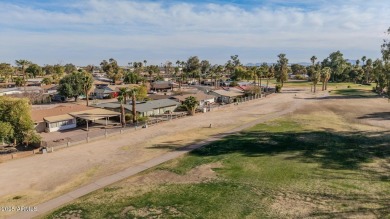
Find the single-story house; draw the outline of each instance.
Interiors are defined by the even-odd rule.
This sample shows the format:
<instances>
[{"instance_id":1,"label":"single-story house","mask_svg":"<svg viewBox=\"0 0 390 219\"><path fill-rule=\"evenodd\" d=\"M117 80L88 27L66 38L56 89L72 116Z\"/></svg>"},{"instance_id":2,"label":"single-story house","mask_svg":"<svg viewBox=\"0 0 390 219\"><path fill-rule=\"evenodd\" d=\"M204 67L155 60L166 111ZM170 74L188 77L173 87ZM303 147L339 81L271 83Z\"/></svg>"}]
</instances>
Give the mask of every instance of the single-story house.
<instances>
[{"instance_id":1,"label":"single-story house","mask_svg":"<svg viewBox=\"0 0 390 219\"><path fill-rule=\"evenodd\" d=\"M173 90L174 88L178 88L179 86L179 85L173 82L167 81L158 81L151 83L151 90Z\"/></svg>"},{"instance_id":2,"label":"single-story house","mask_svg":"<svg viewBox=\"0 0 390 219\"><path fill-rule=\"evenodd\" d=\"M76 127L76 122L74 118L67 113L82 111L89 109L94 109L83 105L73 104L69 104L67 105L60 105L52 108L38 109L34 109L30 111L32 120L34 121L35 129L38 133L47 131L49 132L67 129L74 128Z\"/></svg>"},{"instance_id":3,"label":"single-story house","mask_svg":"<svg viewBox=\"0 0 390 219\"><path fill-rule=\"evenodd\" d=\"M98 99L102 99L113 98L117 97L121 88L130 88L139 85L114 85L100 84L96 84L96 87L92 93L92 97L93 96Z\"/></svg>"},{"instance_id":4,"label":"single-story house","mask_svg":"<svg viewBox=\"0 0 390 219\"><path fill-rule=\"evenodd\" d=\"M193 94L189 94L174 96L172 97L181 103L185 101L185 99L191 96L195 97L198 102L199 100L199 106L201 107L205 105L214 103L215 101L215 96L206 94L202 92L200 92Z\"/></svg>"},{"instance_id":5,"label":"single-story house","mask_svg":"<svg viewBox=\"0 0 390 219\"><path fill-rule=\"evenodd\" d=\"M87 110L77 111L77 113L75 109L71 112L55 116L48 116L43 118L45 127L44 126L44 132L53 132L63 130L71 129L77 127L77 119L79 119L87 121L87 131L88 129L88 122L95 122L102 119L102 123L108 124L108 119L112 117L120 117L120 113L104 109L99 109L87 107L86 106ZM39 126L40 129L43 129L43 127L38 125L36 128ZM82 110L82 107L78 108Z\"/></svg>"},{"instance_id":6,"label":"single-story house","mask_svg":"<svg viewBox=\"0 0 390 219\"><path fill-rule=\"evenodd\" d=\"M44 93L51 94L53 94L57 93L58 85L50 84L52 85L41 85L41 89L42 88Z\"/></svg>"},{"instance_id":7,"label":"single-story house","mask_svg":"<svg viewBox=\"0 0 390 219\"><path fill-rule=\"evenodd\" d=\"M225 89L215 90L210 91L209 94L213 95L217 97L217 102L226 103L232 103L237 99L242 97L246 94L242 91L238 89L230 88Z\"/></svg>"},{"instance_id":8,"label":"single-story house","mask_svg":"<svg viewBox=\"0 0 390 219\"><path fill-rule=\"evenodd\" d=\"M152 100L168 99L172 99L172 96L166 95L152 94L148 94L147 98L151 99Z\"/></svg>"},{"instance_id":9,"label":"single-story house","mask_svg":"<svg viewBox=\"0 0 390 219\"><path fill-rule=\"evenodd\" d=\"M176 109L179 104L178 102L170 99L161 99L159 100L155 100L144 102L140 102L136 103L136 111L138 115L143 116L149 116L160 115L166 113L167 111L172 112ZM117 102L113 103L101 103L93 106L95 107L114 110L115 111L120 112L120 110L121 104ZM124 106L125 110L128 114L132 112L132 106L131 101L129 104L125 104Z\"/></svg>"},{"instance_id":10,"label":"single-story house","mask_svg":"<svg viewBox=\"0 0 390 219\"><path fill-rule=\"evenodd\" d=\"M92 97L93 96L98 99L106 99L114 97L116 92L107 85L102 85L104 86L96 86L96 87L92 93Z\"/></svg>"},{"instance_id":11,"label":"single-story house","mask_svg":"<svg viewBox=\"0 0 390 219\"><path fill-rule=\"evenodd\" d=\"M26 91L28 93L43 93L43 89L40 87L34 86L30 86L32 87L16 87L10 88L0 89L0 96L15 94L21 94L25 92Z\"/></svg>"}]
</instances>

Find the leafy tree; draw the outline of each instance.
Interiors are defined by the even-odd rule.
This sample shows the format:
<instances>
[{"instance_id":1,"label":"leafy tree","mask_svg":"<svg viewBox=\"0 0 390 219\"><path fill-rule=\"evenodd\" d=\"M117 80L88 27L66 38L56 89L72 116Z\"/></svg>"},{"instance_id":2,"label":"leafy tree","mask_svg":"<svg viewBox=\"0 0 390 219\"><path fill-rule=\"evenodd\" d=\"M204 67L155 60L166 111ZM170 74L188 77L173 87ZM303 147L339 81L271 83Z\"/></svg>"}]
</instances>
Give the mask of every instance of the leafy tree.
<instances>
[{"instance_id":1,"label":"leafy tree","mask_svg":"<svg viewBox=\"0 0 390 219\"><path fill-rule=\"evenodd\" d=\"M84 71L80 72L81 75L80 75L83 88L83 91L86 97L86 105L89 106L89 94L93 84L93 78L91 73Z\"/></svg>"},{"instance_id":2,"label":"leafy tree","mask_svg":"<svg viewBox=\"0 0 390 219\"><path fill-rule=\"evenodd\" d=\"M307 74L307 70L306 70L305 66L298 64L292 64L291 67L292 74L297 75L302 75Z\"/></svg>"},{"instance_id":3,"label":"leafy tree","mask_svg":"<svg viewBox=\"0 0 390 219\"><path fill-rule=\"evenodd\" d=\"M123 77L123 69L120 68L116 60L112 58L110 58L108 62L105 60L103 60L100 64L100 65L102 69L113 82L114 83L119 80ZM142 62L141 65L142 67Z\"/></svg>"},{"instance_id":4,"label":"leafy tree","mask_svg":"<svg viewBox=\"0 0 390 219\"><path fill-rule=\"evenodd\" d=\"M0 76L4 78L4 82L8 83L9 79L11 78L14 71L13 67L10 64L6 63L0 63Z\"/></svg>"},{"instance_id":5,"label":"leafy tree","mask_svg":"<svg viewBox=\"0 0 390 219\"><path fill-rule=\"evenodd\" d=\"M206 74L210 71L211 65L209 61L207 60L202 60L200 64L201 68L201 72L202 74Z\"/></svg>"},{"instance_id":6,"label":"leafy tree","mask_svg":"<svg viewBox=\"0 0 390 219\"><path fill-rule=\"evenodd\" d=\"M65 67L59 64L57 64L53 66L55 75L55 78L59 79L62 78L63 74L64 76L65 71Z\"/></svg>"},{"instance_id":7,"label":"leafy tree","mask_svg":"<svg viewBox=\"0 0 390 219\"><path fill-rule=\"evenodd\" d=\"M275 76L277 80L277 82L281 83L282 88L284 84L288 79L288 59L287 59L285 54L279 54L278 56L279 60L277 62L276 67Z\"/></svg>"},{"instance_id":8,"label":"leafy tree","mask_svg":"<svg viewBox=\"0 0 390 219\"><path fill-rule=\"evenodd\" d=\"M75 65L71 63L67 63L69 64L65 64L64 67L64 72L67 74L69 74L73 72L77 71L77 69Z\"/></svg>"},{"instance_id":9,"label":"leafy tree","mask_svg":"<svg viewBox=\"0 0 390 219\"><path fill-rule=\"evenodd\" d=\"M12 141L14 138L14 130L12 124L8 122L4 122L0 121L0 140L3 142L12 142Z\"/></svg>"},{"instance_id":10,"label":"leafy tree","mask_svg":"<svg viewBox=\"0 0 390 219\"><path fill-rule=\"evenodd\" d=\"M164 66L165 74L170 75L172 71L173 68L172 63L171 61L167 61Z\"/></svg>"},{"instance_id":11,"label":"leafy tree","mask_svg":"<svg viewBox=\"0 0 390 219\"><path fill-rule=\"evenodd\" d=\"M390 57L390 39L384 39L384 41L381 47L382 58L384 62L383 68L383 72L381 75L382 78L380 79L384 81L384 86L388 88L387 89L388 97L390 98ZM390 28L388 28L387 33L389 36L390 34Z\"/></svg>"},{"instance_id":12,"label":"leafy tree","mask_svg":"<svg viewBox=\"0 0 390 219\"><path fill-rule=\"evenodd\" d=\"M75 101L77 101L78 97L83 94L87 96L88 95L88 91L92 85L92 77L89 73L81 72L73 72L60 80L58 90L59 94L65 96L69 98L75 98Z\"/></svg>"},{"instance_id":13,"label":"leafy tree","mask_svg":"<svg viewBox=\"0 0 390 219\"><path fill-rule=\"evenodd\" d=\"M42 79L42 83L46 85L48 85L52 84L52 78L48 77L46 77Z\"/></svg>"},{"instance_id":14,"label":"leafy tree","mask_svg":"<svg viewBox=\"0 0 390 219\"><path fill-rule=\"evenodd\" d=\"M140 76L137 74L133 72L127 72L124 76L124 82L128 84L137 84L138 82L139 80L140 82Z\"/></svg>"},{"instance_id":15,"label":"leafy tree","mask_svg":"<svg viewBox=\"0 0 390 219\"><path fill-rule=\"evenodd\" d=\"M249 75L247 70L246 68L242 66L237 66L239 67L234 68L234 70L232 74L231 75L231 79L235 81L238 81L243 79L247 79L249 78L248 75Z\"/></svg>"},{"instance_id":16,"label":"leafy tree","mask_svg":"<svg viewBox=\"0 0 390 219\"><path fill-rule=\"evenodd\" d=\"M384 69L383 62L379 59L378 59L374 61L373 66L373 72L376 84L376 91L378 92L382 92L386 86L385 74Z\"/></svg>"},{"instance_id":17,"label":"leafy tree","mask_svg":"<svg viewBox=\"0 0 390 219\"><path fill-rule=\"evenodd\" d=\"M274 64L270 66L269 65L268 71L266 76L267 80L267 86L266 84L267 89L267 93L269 89L269 81L270 79L275 77L275 66Z\"/></svg>"},{"instance_id":18,"label":"leafy tree","mask_svg":"<svg viewBox=\"0 0 390 219\"><path fill-rule=\"evenodd\" d=\"M32 64L28 66L25 71L26 71L27 74L31 77L36 78L34 77L38 76L42 75L42 69L39 65L35 64Z\"/></svg>"},{"instance_id":19,"label":"leafy tree","mask_svg":"<svg viewBox=\"0 0 390 219\"><path fill-rule=\"evenodd\" d=\"M344 70L347 66L347 62L346 61L343 57L343 55L340 51L336 51L336 52L331 53L327 59L327 62L322 64L325 64L324 67L330 67L332 71L331 73L332 81L336 82L338 80L342 77L339 77L343 74Z\"/></svg>"},{"instance_id":20,"label":"leafy tree","mask_svg":"<svg viewBox=\"0 0 390 219\"><path fill-rule=\"evenodd\" d=\"M14 79L15 85L16 87L20 87L26 84L26 80L25 82L22 77L17 77L15 78Z\"/></svg>"},{"instance_id":21,"label":"leafy tree","mask_svg":"<svg viewBox=\"0 0 390 219\"><path fill-rule=\"evenodd\" d=\"M26 93L26 83L27 79L25 69L26 71L26 68L32 64L32 62L27 60L15 60L16 65L21 69L23 77L24 90Z\"/></svg>"},{"instance_id":22,"label":"leafy tree","mask_svg":"<svg viewBox=\"0 0 390 219\"><path fill-rule=\"evenodd\" d=\"M195 113L195 111L198 105L199 105L199 101L194 97L192 96L187 97L183 102L182 105L187 109L190 114L190 115L194 115Z\"/></svg>"},{"instance_id":23,"label":"leafy tree","mask_svg":"<svg viewBox=\"0 0 390 219\"><path fill-rule=\"evenodd\" d=\"M141 101L145 100L148 97L147 92L147 86L144 84L136 88L136 100Z\"/></svg>"},{"instance_id":24,"label":"leafy tree","mask_svg":"<svg viewBox=\"0 0 390 219\"><path fill-rule=\"evenodd\" d=\"M267 76L269 69L269 68L268 64L264 62L264 64L263 62L259 68L258 68L256 72L258 80L259 88L260 88L259 93L261 98L262 92L262 78Z\"/></svg>"},{"instance_id":25,"label":"leafy tree","mask_svg":"<svg viewBox=\"0 0 390 219\"><path fill-rule=\"evenodd\" d=\"M30 113L30 106L28 100L23 98L13 98L5 96L0 96L0 121L9 125L7 125L2 124L4 128L9 129L9 126L12 126L13 132L13 136L18 144L22 143L27 140L27 137L31 138L32 135L36 135L34 132L34 124L31 118ZM34 143L38 143L40 139L39 136L34 136ZM10 131L5 131L9 134L10 134Z\"/></svg>"},{"instance_id":26,"label":"leafy tree","mask_svg":"<svg viewBox=\"0 0 390 219\"><path fill-rule=\"evenodd\" d=\"M365 83L368 84L371 82L371 76L373 69L373 63L372 59L368 58L366 63L363 68L365 75Z\"/></svg>"},{"instance_id":27,"label":"leafy tree","mask_svg":"<svg viewBox=\"0 0 390 219\"><path fill-rule=\"evenodd\" d=\"M46 65L42 68L45 75L53 75L55 74L55 70L53 65Z\"/></svg>"},{"instance_id":28,"label":"leafy tree","mask_svg":"<svg viewBox=\"0 0 390 219\"><path fill-rule=\"evenodd\" d=\"M201 65L200 64L199 58L196 56L190 56L185 64L184 71L192 76L192 78L195 78L199 76L200 72Z\"/></svg>"}]
</instances>

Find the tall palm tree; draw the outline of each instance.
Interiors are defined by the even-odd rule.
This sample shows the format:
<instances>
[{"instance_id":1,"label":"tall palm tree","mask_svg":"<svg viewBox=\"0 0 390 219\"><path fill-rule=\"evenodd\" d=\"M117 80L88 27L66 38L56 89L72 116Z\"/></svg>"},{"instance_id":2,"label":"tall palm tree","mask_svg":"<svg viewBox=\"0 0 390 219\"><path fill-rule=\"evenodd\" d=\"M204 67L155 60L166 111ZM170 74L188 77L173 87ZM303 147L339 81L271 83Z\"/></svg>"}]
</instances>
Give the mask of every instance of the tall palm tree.
<instances>
[{"instance_id":1,"label":"tall palm tree","mask_svg":"<svg viewBox=\"0 0 390 219\"><path fill-rule=\"evenodd\" d=\"M367 58L365 57L367 56L363 56L361 59L363 63L363 67L365 64L365 62Z\"/></svg>"},{"instance_id":2,"label":"tall palm tree","mask_svg":"<svg viewBox=\"0 0 390 219\"><path fill-rule=\"evenodd\" d=\"M26 84L27 86L26 79L26 73L25 71L28 66L32 64L32 62L27 60L15 60L16 65L19 67L21 67L22 72L23 76L24 90L25 93L26 91Z\"/></svg>"},{"instance_id":3,"label":"tall palm tree","mask_svg":"<svg viewBox=\"0 0 390 219\"><path fill-rule=\"evenodd\" d=\"M131 96L132 100L132 117L134 118L132 118L134 125L137 121L136 104L136 100L137 90L138 92L137 88L133 88L129 90L128 93Z\"/></svg>"},{"instance_id":4,"label":"tall palm tree","mask_svg":"<svg viewBox=\"0 0 390 219\"><path fill-rule=\"evenodd\" d=\"M125 111L123 101L124 101L124 97L123 95L119 95L117 98L120 103L121 115L121 123L122 127L124 127L126 123L125 116Z\"/></svg>"},{"instance_id":5,"label":"tall palm tree","mask_svg":"<svg viewBox=\"0 0 390 219\"><path fill-rule=\"evenodd\" d=\"M312 56L310 59L312 63L312 65L314 65L316 60L317 60L317 57L316 56Z\"/></svg>"}]
</instances>

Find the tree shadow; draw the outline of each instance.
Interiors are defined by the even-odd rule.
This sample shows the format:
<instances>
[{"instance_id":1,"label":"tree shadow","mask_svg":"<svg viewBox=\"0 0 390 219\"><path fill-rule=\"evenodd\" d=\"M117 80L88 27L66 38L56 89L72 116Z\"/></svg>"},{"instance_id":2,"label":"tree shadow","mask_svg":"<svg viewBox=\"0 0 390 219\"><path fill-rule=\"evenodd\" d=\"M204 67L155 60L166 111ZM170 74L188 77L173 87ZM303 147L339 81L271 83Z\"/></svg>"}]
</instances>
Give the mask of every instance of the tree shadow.
<instances>
[{"instance_id":1,"label":"tree shadow","mask_svg":"<svg viewBox=\"0 0 390 219\"><path fill-rule=\"evenodd\" d=\"M272 156L280 154L286 154L290 155L287 159L296 159L303 162L314 163L319 163L323 168L330 169L356 169L361 167L361 164L370 162L375 158L388 158L390 154L390 146L389 141L390 131L378 132L340 132L318 131L286 132L269 133L264 131L249 131L224 137L222 140L210 144L190 152L191 155L200 156L216 156L228 154L237 153L250 157L263 156Z\"/></svg>"},{"instance_id":2,"label":"tree shadow","mask_svg":"<svg viewBox=\"0 0 390 219\"><path fill-rule=\"evenodd\" d=\"M378 98L376 99L381 99L382 97L376 95L370 96L361 95L357 95L339 96L333 95L331 96L314 97L306 98L302 98L300 99L314 100L325 99L336 100L353 99L373 99Z\"/></svg>"},{"instance_id":3,"label":"tree shadow","mask_svg":"<svg viewBox=\"0 0 390 219\"><path fill-rule=\"evenodd\" d=\"M368 119L385 120L390 120L390 112L374 112L376 113L367 114L363 116L357 118L360 119Z\"/></svg>"}]
</instances>

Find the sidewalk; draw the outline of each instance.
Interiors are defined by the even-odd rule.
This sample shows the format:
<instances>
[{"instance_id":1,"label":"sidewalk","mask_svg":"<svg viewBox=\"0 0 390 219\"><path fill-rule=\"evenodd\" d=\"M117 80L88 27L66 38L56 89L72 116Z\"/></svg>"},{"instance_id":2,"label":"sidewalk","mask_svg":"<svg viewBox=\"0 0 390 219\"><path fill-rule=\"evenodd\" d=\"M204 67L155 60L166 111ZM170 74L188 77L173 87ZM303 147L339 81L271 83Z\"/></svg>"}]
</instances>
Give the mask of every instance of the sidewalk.
<instances>
[{"instance_id":1,"label":"sidewalk","mask_svg":"<svg viewBox=\"0 0 390 219\"><path fill-rule=\"evenodd\" d=\"M150 168L183 155L195 149L209 144L212 142L217 141L227 136L251 127L257 124L280 117L281 116L295 111L301 103L299 100L298 102L294 102L293 106L278 112L273 113L233 129L227 132L222 133L215 136L199 142L179 149L175 151L168 152L160 156L154 158L150 160L116 173L99 179L91 183L53 199L36 206L39 211L33 212L20 212L8 218L13 219L25 219L36 217L45 214L78 198L109 185L139 173Z\"/></svg>"}]
</instances>

